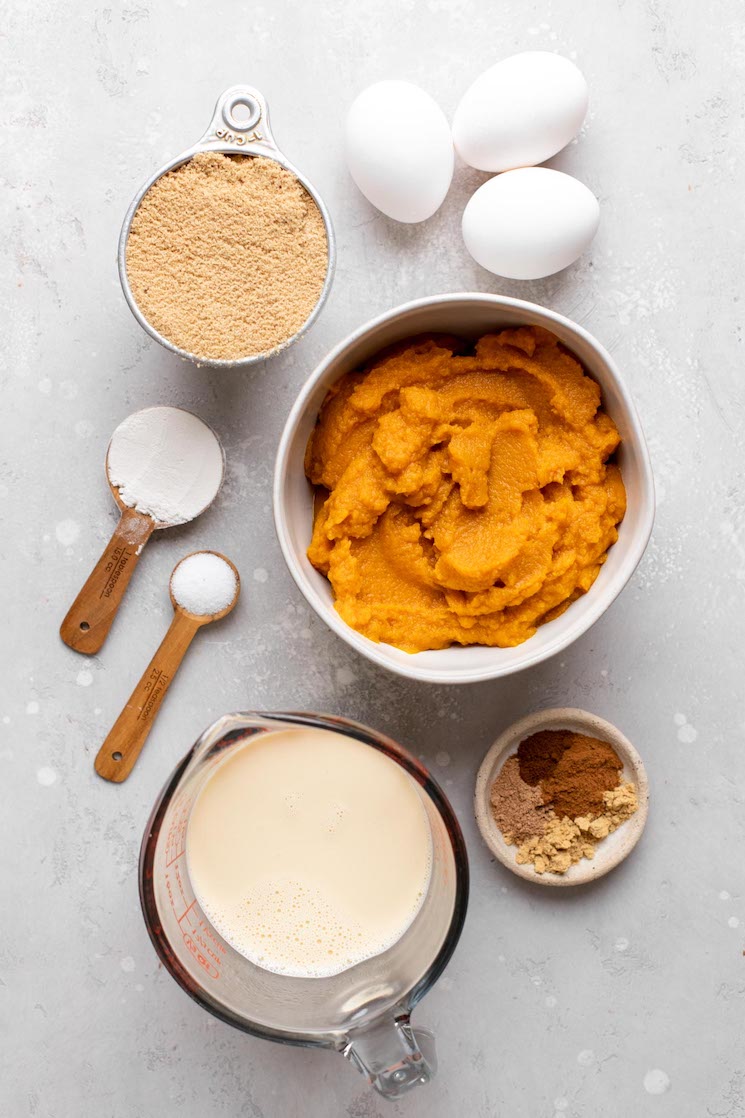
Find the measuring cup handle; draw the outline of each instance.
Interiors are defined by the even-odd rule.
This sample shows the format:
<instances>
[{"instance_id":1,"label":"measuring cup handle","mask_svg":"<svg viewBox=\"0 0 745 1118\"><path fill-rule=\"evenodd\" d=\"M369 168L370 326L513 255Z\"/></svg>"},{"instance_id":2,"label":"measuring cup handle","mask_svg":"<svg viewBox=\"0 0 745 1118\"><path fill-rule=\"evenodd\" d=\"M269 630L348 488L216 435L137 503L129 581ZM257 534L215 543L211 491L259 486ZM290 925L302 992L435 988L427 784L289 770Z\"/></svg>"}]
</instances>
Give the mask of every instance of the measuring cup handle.
<instances>
[{"instance_id":1,"label":"measuring cup handle","mask_svg":"<svg viewBox=\"0 0 745 1118\"><path fill-rule=\"evenodd\" d=\"M224 91L218 99L209 127L200 141L200 145L213 145L220 150L228 149L249 154L261 154L262 149L276 157L278 149L270 128L268 107L264 96L254 87L246 85L236 85ZM242 117L235 115L239 106L243 111Z\"/></svg>"},{"instance_id":2,"label":"measuring cup handle","mask_svg":"<svg viewBox=\"0 0 745 1118\"><path fill-rule=\"evenodd\" d=\"M200 619L176 611L168 632L100 749L94 763L97 774L111 782L122 782L128 777L144 745L169 686L195 634L202 624Z\"/></svg>"},{"instance_id":3,"label":"measuring cup handle","mask_svg":"<svg viewBox=\"0 0 745 1118\"><path fill-rule=\"evenodd\" d=\"M123 510L120 520L107 546L64 619L60 628L60 635L65 644L79 652L91 655L97 653L103 646L144 546L155 528L155 522L151 517L129 508Z\"/></svg>"},{"instance_id":4,"label":"measuring cup handle","mask_svg":"<svg viewBox=\"0 0 745 1118\"><path fill-rule=\"evenodd\" d=\"M412 1030L408 1013L392 1018L384 1019L348 1035L348 1042L341 1053L365 1076L370 1084L384 1097L391 1100L400 1098L415 1086L428 1083L436 1073L437 1065L433 1033L423 1029Z\"/></svg>"}]
</instances>

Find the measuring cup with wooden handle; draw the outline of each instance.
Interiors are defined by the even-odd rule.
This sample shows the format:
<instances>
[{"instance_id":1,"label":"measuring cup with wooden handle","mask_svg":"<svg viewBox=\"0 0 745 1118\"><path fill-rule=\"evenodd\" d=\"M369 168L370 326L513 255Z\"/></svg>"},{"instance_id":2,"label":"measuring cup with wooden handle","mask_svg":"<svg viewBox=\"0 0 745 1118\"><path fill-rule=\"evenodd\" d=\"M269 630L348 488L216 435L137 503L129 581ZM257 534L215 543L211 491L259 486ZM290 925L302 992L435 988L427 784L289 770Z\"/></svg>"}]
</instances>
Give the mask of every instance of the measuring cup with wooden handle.
<instances>
[{"instance_id":1,"label":"measuring cup with wooden handle","mask_svg":"<svg viewBox=\"0 0 745 1118\"><path fill-rule=\"evenodd\" d=\"M224 456L218 438L207 424L182 408L154 407L135 413L122 422L111 437L106 460L107 477L112 494L121 512L121 518L110 541L67 614L60 628L60 636L67 645L80 653L95 654L103 646L142 551L153 531L188 522L205 510L217 495L224 476ZM174 506L174 478L178 500Z\"/></svg>"},{"instance_id":2,"label":"measuring cup with wooden handle","mask_svg":"<svg viewBox=\"0 0 745 1118\"><path fill-rule=\"evenodd\" d=\"M240 591L240 579L237 569L231 561L217 552L195 552L181 560L172 573L170 583L170 594L174 610L172 623L163 641L100 749L95 760L95 769L100 776L112 782L122 782L128 777L143 747L168 688L192 640L200 628L227 615L235 607ZM184 564L201 555L212 556L227 567L233 576L233 595L229 602L214 613L195 613L184 607L174 592L174 579Z\"/></svg>"}]
</instances>

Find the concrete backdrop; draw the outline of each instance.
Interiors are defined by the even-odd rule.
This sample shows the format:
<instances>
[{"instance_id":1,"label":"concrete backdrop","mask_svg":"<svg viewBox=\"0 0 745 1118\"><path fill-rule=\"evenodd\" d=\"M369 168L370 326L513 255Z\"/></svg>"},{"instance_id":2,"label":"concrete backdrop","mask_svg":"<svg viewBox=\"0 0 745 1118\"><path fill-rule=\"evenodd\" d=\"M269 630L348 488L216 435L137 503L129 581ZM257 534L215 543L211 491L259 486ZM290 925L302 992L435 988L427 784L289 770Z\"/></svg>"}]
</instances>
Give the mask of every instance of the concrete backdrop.
<instances>
[{"instance_id":1,"label":"concrete backdrop","mask_svg":"<svg viewBox=\"0 0 745 1118\"><path fill-rule=\"evenodd\" d=\"M0 754L3 793L2 1110L13 1118L183 1116L479 1118L737 1118L745 1113L742 1036L745 928L743 861L745 766L742 655L745 566L742 334L745 29L739 0L696 5L668 0L504 0L367 0L313 4L133 0L101 6L8 0L0 33L2 313L4 653ZM284 569L271 520L270 491L275 444L289 408L307 374L334 343L369 317L414 296L471 288L537 300L582 322L612 351L636 399L653 455L660 504L654 537L638 574L604 619L560 658L506 681L456 689L406 683L360 660L310 612ZM198 733L221 712L250 707L314 709L346 714L383 729L420 754L444 784L464 824L473 870L472 902L462 942L446 974L415 1015L438 1035L440 1070L436 1083L393 1107L378 1099L340 1056L285 1048L247 1038L199 1010L159 967L140 918L135 875L140 837L156 792ZM311 333L285 356L245 374L210 373L179 362L142 334L123 301L114 264L119 226L132 194L157 166L199 138L221 89L241 80L256 84L268 97L277 141L317 186L331 209L339 241L338 272L329 304ZM602 226L591 252L567 272L539 283L506 283L476 267L462 245L458 227L464 203L484 176L460 166L444 208L421 227L400 227L370 209L345 172L339 142L344 109L357 90L382 77L405 77L429 89L449 115L472 78L502 56L534 47L575 58L589 80L593 105L581 138L552 162L586 182L602 201ZM502 727L527 711L557 704L581 705L614 721L636 743L648 766L653 796L648 830L632 859L594 888L560 893L524 885L489 858L472 821L471 798L478 761ZM58 624L114 526L115 512L102 470L108 437L127 413L156 402L193 408L219 431L227 451L228 481L215 508L192 525L152 540L105 650L88 660L60 644ZM106 785L93 773L93 756L168 624L167 576L179 556L202 546L223 550L237 562L245 584L241 608L218 628L202 633L176 681L135 773L124 787Z\"/></svg>"}]
</instances>

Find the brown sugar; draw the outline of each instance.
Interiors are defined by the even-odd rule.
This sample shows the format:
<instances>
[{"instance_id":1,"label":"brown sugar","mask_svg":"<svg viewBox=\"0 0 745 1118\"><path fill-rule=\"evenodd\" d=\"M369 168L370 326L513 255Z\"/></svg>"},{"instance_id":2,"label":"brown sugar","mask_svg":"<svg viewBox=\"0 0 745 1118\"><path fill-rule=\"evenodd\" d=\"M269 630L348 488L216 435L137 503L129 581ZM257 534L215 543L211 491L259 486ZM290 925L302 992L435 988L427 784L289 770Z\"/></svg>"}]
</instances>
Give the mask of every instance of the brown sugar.
<instances>
[{"instance_id":1,"label":"brown sugar","mask_svg":"<svg viewBox=\"0 0 745 1118\"><path fill-rule=\"evenodd\" d=\"M234 360L271 352L299 331L319 300L328 268L328 244L322 212L294 174L268 158L201 153L156 181L143 198L133 218L126 249L127 276L137 305L150 324L172 344L198 357L215 360Z\"/></svg>"}]
</instances>

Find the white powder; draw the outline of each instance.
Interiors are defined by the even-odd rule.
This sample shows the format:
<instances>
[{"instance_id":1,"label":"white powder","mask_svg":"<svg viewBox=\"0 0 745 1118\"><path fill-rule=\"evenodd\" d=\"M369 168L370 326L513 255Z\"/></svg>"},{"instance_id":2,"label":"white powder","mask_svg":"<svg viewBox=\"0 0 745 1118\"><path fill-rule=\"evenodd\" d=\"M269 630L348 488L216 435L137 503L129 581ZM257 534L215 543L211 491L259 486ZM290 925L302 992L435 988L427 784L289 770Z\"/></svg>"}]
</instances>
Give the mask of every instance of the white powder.
<instances>
[{"instance_id":1,"label":"white powder","mask_svg":"<svg viewBox=\"0 0 745 1118\"><path fill-rule=\"evenodd\" d=\"M111 439L107 459L107 469L110 483L117 488L124 504L150 516L162 524L175 525L189 521L203 511L215 497L222 482L224 462L220 443L211 428L189 412L173 407L152 407L131 415L118 426Z\"/></svg>"},{"instance_id":2,"label":"white powder","mask_svg":"<svg viewBox=\"0 0 745 1118\"><path fill-rule=\"evenodd\" d=\"M188 612L200 616L216 614L226 608L237 596L238 584L235 572L231 566L224 558L213 552L199 552L188 556L177 565L172 574L170 584L173 597L178 604Z\"/></svg>"}]
</instances>

